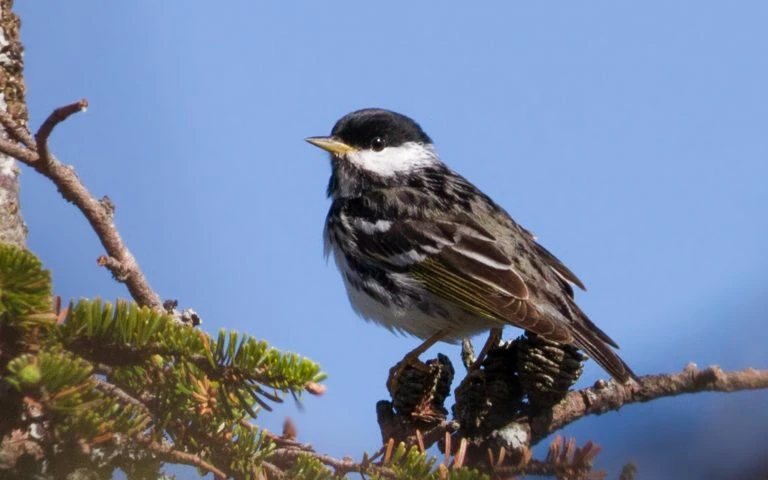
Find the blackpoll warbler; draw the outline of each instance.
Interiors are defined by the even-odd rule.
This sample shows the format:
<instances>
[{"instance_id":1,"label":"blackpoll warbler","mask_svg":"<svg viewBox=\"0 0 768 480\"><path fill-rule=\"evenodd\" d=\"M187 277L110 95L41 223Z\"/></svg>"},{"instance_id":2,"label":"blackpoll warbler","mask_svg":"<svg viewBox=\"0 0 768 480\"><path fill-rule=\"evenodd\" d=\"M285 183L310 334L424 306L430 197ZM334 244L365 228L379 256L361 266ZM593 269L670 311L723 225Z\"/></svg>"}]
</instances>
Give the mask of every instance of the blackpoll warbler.
<instances>
[{"instance_id":1,"label":"blackpoll warbler","mask_svg":"<svg viewBox=\"0 0 768 480\"><path fill-rule=\"evenodd\" d=\"M325 224L325 254L332 253L343 278L353 308L360 315L393 331L404 332L426 340L405 358L412 361L437 341L455 342L481 331L512 324L558 343L573 344L583 350L617 380L624 382L636 376L614 351L616 343L586 317L574 302L572 284L584 289L579 279L486 195L440 160L431 140L416 122L401 114L381 109L363 109L346 115L337 122L329 137L310 137L306 141L330 153L332 172L327 192L333 201Z\"/></svg>"}]
</instances>

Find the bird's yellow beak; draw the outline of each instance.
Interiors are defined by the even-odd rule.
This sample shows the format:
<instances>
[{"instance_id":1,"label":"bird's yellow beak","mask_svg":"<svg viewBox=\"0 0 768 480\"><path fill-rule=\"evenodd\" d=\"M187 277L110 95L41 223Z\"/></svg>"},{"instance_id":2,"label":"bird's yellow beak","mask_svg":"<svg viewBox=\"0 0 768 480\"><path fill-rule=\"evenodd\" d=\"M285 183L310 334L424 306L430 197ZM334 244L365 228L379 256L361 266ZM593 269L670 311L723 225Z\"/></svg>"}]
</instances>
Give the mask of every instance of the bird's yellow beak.
<instances>
[{"instance_id":1,"label":"bird's yellow beak","mask_svg":"<svg viewBox=\"0 0 768 480\"><path fill-rule=\"evenodd\" d=\"M304 139L309 143L333 154L342 155L355 149L351 146L333 137L309 137Z\"/></svg>"}]
</instances>

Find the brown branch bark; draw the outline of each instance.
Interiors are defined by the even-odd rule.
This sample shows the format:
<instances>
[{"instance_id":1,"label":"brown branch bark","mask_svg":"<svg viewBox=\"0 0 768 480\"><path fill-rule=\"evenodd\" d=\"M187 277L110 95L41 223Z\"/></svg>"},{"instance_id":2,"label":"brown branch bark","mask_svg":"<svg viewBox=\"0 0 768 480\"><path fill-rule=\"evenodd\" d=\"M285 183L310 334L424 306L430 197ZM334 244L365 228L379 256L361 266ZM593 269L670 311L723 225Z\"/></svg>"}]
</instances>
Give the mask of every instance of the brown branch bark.
<instances>
[{"instance_id":1,"label":"brown branch bark","mask_svg":"<svg viewBox=\"0 0 768 480\"><path fill-rule=\"evenodd\" d=\"M328 455L318 453L310 449L298 448L278 448L271 453L268 458L269 463L280 469L286 470L302 455L306 455L311 456L330 468L334 469L335 473L341 477L350 473L378 474L380 478L394 479L398 477L393 470L384 466L378 465L368 462L356 462L350 459L337 459Z\"/></svg>"},{"instance_id":2,"label":"brown branch bark","mask_svg":"<svg viewBox=\"0 0 768 480\"><path fill-rule=\"evenodd\" d=\"M190 465L211 473L215 478L219 480L228 478L228 475L218 468L196 455L176 450L171 445L164 445L145 437L139 437L136 441L143 444L162 460L173 463L180 464Z\"/></svg>"},{"instance_id":3,"label":"brown branch bark","mask_svg":"<svg viewBox=\"0 0 768 480\"><path fill-rule=\"evenodd\" d=\"M613 381L607 382L600 381L595 386L569 393L563 401L548 410L541 412L529 419L528 424L531 445L535 444L550 434L581 418L591 415L598 415L611 411L620 409L624 405L647 402L660 398L700 392L730 392L768 388L768 370L758 370L751 368L739 371L725 372L715 365L701 370L691 363L680 373L643 376L638 385L621 385Z\"/></svg>"},{"instance_id":4,"label":"brown branch bark","mask_svg":"<svg viewBox=\"0 0 768 480\"><path fill-rule=\"evenodd\" d=\"M88 101L82 100L54 110L41 126L35 135L34 140L19 125L11 115L0 113L0 121L3 125L8 138L0 138L0 153L13 157L50 179L58 188L62 196L68 201L76 205L84 215L97 235L108 255L99 257L98 264L109 269L115 279L125 284L136 303L162 311L162 303L159 296L152 289L131 252L124 243L113 221L114 207L108 199L97 200L78 178L73 168L60 162L48 151L48 139L57 125L75 113L85 110Z\"/></svg>"}]
</instances>

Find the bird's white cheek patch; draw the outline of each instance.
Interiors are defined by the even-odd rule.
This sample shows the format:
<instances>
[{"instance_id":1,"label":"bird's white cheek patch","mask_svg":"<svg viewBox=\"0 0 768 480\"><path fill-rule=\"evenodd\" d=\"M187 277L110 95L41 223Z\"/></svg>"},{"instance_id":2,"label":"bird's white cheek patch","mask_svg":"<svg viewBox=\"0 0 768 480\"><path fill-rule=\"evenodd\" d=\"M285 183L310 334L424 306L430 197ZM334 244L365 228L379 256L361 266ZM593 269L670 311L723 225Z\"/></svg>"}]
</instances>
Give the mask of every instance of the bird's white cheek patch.
<instances>
[{"instance_id":1,"label":"bird's white cheek patch","mask_svg":"<svg viewBox=\"0 0 768 480\"><path fill-rule=\"evenodd\" d=\"M437 157L432 147L420 143L410 142L397 147L388 147L378 152L371 150L361 150L350 152L346 155L347 160L362 169L379 175L387 177L437 163Z\"/></svg>"}]
</instances>

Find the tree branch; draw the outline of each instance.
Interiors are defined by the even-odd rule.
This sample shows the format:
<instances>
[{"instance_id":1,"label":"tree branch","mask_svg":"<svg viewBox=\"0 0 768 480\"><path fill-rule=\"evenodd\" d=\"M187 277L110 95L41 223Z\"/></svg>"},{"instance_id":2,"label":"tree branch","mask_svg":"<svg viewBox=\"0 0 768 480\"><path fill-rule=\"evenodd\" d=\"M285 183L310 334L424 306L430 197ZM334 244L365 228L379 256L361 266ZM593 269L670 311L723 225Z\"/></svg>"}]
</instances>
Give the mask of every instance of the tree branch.
<instances>
[{"instance_id":1,"label":"tree branch","mask_svg":"<svg viewBox=\"0 0 768 480\"><path fill-rule=\"evenodd\" d=\"M57 187L64 198L78 207L93 228L106 251L108 255L99 257L98 264L109 269L115 279L125 284L136 303L162 311L162 302L147 281L136 260L124 243L113 222L114 207L109 199L97 200L80 181L73 168L63 164L52 155L48 149L48 139L56 126L77 112L84 111L88 102L84 99L54 110L43 123L35 135L35 141L7 114L0 114L0 121L11 139L0 138L0 153L13 157L50 179Z\"/></svg>"},{"instance_id":2,"label":"tree branch","mask_svg":"<svg viewBox=\"0 0 768 480\"><path fill-rule=\"evenodd\" d=\"M541 412L529 419L531 445L534 445L550 434L583 417L590 415L598 415L618 409L627 404L648 402L660 398L707 391L718 392L730 392L768 388L768 370L758 370L751 368L739 371L725 372L715 365L700 371L694 364L690 364L680 373L643 376L640 380L639 386L621 385L613 381L608 382L600 381L592 387L577 391L570 392L561 402L550 409Z\"/></svg>"},{"instance_id":3,"label":"tree branch","mask_svg":"<svg viewBox=\"0 0 768 480\"><path fill-rule=\"evenodd\" d=\"M397 476L393 470L384 466L374 464L370 462L355 462L354 460L346 458L342 459L337 459L327 455L318 453L310 449L298 448L276 448L269 456L269 463L275 465L279 468L287 470L301 455L307 455L319 461L328 467L333 468L336 474L341 477L350 473L376 473L381 478L395 479Z\"/></svg>"},{"instance_id":4,"label":"tree branch","mask_svg":"<svg viewBox=\"0 0 768 480\"><path fill-rule=\"evenodd\" d=\"M83 112L87 109L88 103L86 99L82 99L77 102L57 108L50 114L39 128L35 136L35 143L37 146L37 152L42 162L48 162L52 159L48 148L48 140L54 129L58 125L74 114L82 111Z\"/></svg>"},{"instance_id":5,"label":"tree branch","mask_svg":"<svg viewBox=\"0 0 768 480\"><path fill-rule=\"evenodd\" d=\"M116 385L94 377L92 379L95 383L95 388L108 395L112 396L126 404L132 405L150 414L148 407L143 403Z\"/></svg>"},{"instance_id":6,"label":"tree branch","mask_svg":"<svg viewBox=\"0 0 768 480\"><path fill-rule=\"evenodd\" d=\"M6 131L10 138L22 144L28 148L33 149L35 148L35 143L28 130L14 121L11 115L4 111L0 111L0 123L6 127Z\"/></svg>"},{"instance_id":7,"label":"tree branch","mask_svg":"<svg viewBox=\"0 0 768 480\"><path fill-rule=\"evenodd\" d=\"M146 445L148 449L156 455L162 460L178 464L190 465L213 474L215 479L225 479L229 477L221 470L196 455L176 450L172 446L161 444L147 437L137 437L137 442Z\"/></svg>"}]
</instances>

